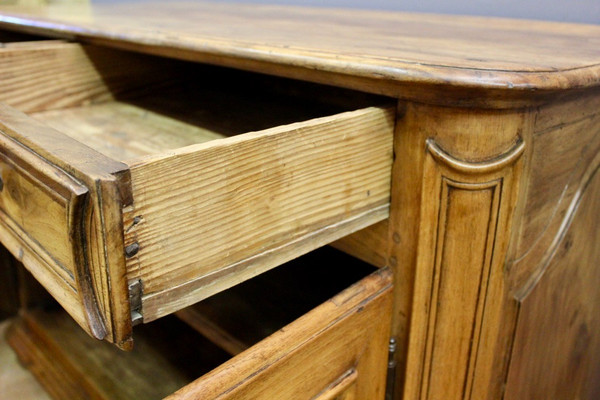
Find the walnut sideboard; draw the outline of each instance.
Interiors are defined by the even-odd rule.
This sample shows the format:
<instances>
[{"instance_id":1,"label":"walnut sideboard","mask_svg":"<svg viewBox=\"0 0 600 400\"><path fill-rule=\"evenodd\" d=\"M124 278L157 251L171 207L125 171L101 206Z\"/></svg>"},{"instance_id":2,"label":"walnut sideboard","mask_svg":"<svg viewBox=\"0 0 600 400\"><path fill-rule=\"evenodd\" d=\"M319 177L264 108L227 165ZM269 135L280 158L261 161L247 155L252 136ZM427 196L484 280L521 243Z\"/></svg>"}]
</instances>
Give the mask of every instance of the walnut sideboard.
<instances>
[{"instance_id":1,"label":"walnut sideboard","mask_svg":"<svg viewBox=\"0 0 600 400\"><path fill-rule=\"evenodd\" d=\"M128 351L135 341L135 326L172 314L327 244L381 269L264 341L237 356L227 365L174 394L183 398L302 398L371 400L384 397L387 376L388 398L409 400L550 399L600 399L600 116L600 26L532 21L314 8L186 2L135 2L0 6L0 26L5 44L0 50L0 240L88 334ZM388 342L393 339L396 350L388 361Z\"/></svg>"}]
</instances>

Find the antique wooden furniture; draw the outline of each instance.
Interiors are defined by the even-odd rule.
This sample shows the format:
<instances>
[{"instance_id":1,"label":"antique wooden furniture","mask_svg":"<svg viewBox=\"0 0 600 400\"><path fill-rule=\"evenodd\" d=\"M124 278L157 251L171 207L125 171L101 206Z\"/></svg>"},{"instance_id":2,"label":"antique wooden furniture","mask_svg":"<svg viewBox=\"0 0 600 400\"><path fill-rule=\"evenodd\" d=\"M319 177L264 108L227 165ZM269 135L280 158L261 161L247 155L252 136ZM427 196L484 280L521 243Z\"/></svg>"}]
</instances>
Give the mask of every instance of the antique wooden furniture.
<instances>
[{"instance_id":1,"label":"antique wooden furniture","mask_svg":"<svg viewBox=\"0 0 600 400\"><path fill-rule=\"evenodd\" d=\"M395 281L391 336L396 342L396 399L592 399L600 396L600 302L600 181L596 174L600 165L600 27L528 21L286 7L168 2L147 4L134 3L0 8L0 28L48 37L56 41L8 46L1 52L0 129L3 148L0 239L51 292L87 332L126 348L130 346L132 325L174 312L329 242L373 265L392 268Z\"/></svg>"}]
</instances>

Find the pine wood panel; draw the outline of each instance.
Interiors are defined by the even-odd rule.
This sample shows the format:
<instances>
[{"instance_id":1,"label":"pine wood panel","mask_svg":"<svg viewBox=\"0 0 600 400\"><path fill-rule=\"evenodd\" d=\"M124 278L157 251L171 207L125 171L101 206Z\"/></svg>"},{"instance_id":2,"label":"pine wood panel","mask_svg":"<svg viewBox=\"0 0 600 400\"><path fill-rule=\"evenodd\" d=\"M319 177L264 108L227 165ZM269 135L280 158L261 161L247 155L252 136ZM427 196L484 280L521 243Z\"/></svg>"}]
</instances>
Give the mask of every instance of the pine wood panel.
<instances>
[{"instance_id":1,"label":"pine wood panel","mask_svg":"<svg viewBox=\"0 0 600 400\"><path fill-rule=\"evenodd\" d=\"M143 316L148 321L184 307L299 255L385 218L388 205L394 111L389 109L369 108L189 147L163 155L146 158L130 166L135 201L132 209L125 211L126 245L138 242L140 251L128 260L128 278L131 282L141 278L143 285Z\"/></svg>"},{"instance_id":2,"label":"pine wood panel","mask_svg":"<svg viewBox=\"0 0 600 400\"><path fill-rule=\"evenodd\" d=\"M556 247L545 250L552 255L543 274L522 300L520 308L510 369L508 376L505 399L573 399L592 400L600 396L600 338L598 334L600 327L600 264L600 249L597 238L600 234L600 221L598 217L600 206L600 163L596 162L581 191L579 201L569 212L573 214ZM538 263L539 259L531 262Z\"/></svg>"},{"instance_id":3,"label":"pine wood panel","mask_svg":"<svg viewBox=\"0 0 600 400\"><path fill-rule=\"evenodd\" d=\"M600 116L598 109L600 97L596 91L582 97L549 105L540 109L536 117L534 143L531 153L531 171L527 194L524 200L523 220L514 244L514 255L509 262L511 286L516 298L521 298L535 285L547 263L548 249L557 243L554 243L566 226L565 223L572 215L573 204L579 199L582 183L600 149Z\"/></svg>"},{"instance_id":4,"label":"pine wood panel","mask_svg":"<svg viewBox=\"0 0 600 400\"><path fill-rule=\"evenodd\" d=\"M109 102L102 104L85 107L56 110L32 114L33 117L77 140L82 141L104 155L119 160L132 160L145 156L217 139L224 138L222 134L186 123L134 105L121 102Z\"/></svg>"},{"instance_id":5,"label":"pine wood panel","mask_svg":"<svg viewBox=\"0 0 600 400\"><path fill-rule=\"evenodd\" d=\"M0 179L2 183L0 195L0 209L4 218L10 218L19 229L18 233L27 241L31 241L43 248L49 264L53 266L52 271L75 289L76 264L82 261L78 256L80 252L76 247L83 245L76 233L78 224L82 217L84 200L88 190L62 171L21 147L5 136L0 135Z\"/></svg>"},{"instance_id":6,"label":"pine wood panel","mask_svg":"<svg viewBox=\"0 0 600 400\"><path fill-rule=\"evenodd\" d=\"M598 85L600 60L597 49L600 45L600 28L595 26L475 17L455 17L360 10L335 10L263 5L231 5L180 1L182 2L118 3L111 2L68 6L57 4L34 7L3 6L0 10L2 27L66 38L76 37L84 40L168 56L231 66L350 87L377 93L443 102L444 98L466 102L493 103L504 97L514 102L523 97L532 98L545 91ZM448 91L448 86L475 89L471 92ZM475 88L486 88L484 100L469 96L483 91ZM430 91L415 90L414 84L427 85ZM437 85L447 86L442 92Z\"/></svg>"},{"instance_id":7,"label":"pine wood panel","mask_svg":"<svg viewBox=\"0 0 600 400\"><path fill-rule=\"evenodd\" d=\"M374 267L330 247L326 246L291 261L280 267L276 268L184 309L176 313L176 315L216 344L231 354L238 354L329 299L333 294L338 293L374 271Z\"/></svg>"},{"instance_id":8,"label":"pine wood panel","mask_svg":"<svg viewBox=\"0 0 600 400\"><path fill-rule=\"evenodd\" d=\"M76 290L51 274L52 268L44 258L45 251L34 241L29 240L8 218L2 219L3 231L3 242L16 258L31 270L36 270L37 278L54 295L84 329L97 338L105 338L123 347L130 346L131 326L127 284L122 271L124 267L122 215L120 211L123 205L131 202L128 185L128 172L126 166L106 157L86 146L50 128L6 105L0 104L0 129L8 141L13 140L22 152L30 158L41 157L46 164L58 169L74 178L89 191L85 208L77 223L72 222L73 237L85 238L86 246L75 246L69 243L79 256L87 259L76 264Z\"/></svg>"},{"instance_id":9,"label":"pine wood panel","mask_svg":"<svg viewBox=\"0 0 600 400\"><path fill-rule=\"evenodd\" d=\"M116 98L135 97L153 90L159 90L165 81L172 81L174 74L169 69L173 64L160 59L94 46L83 46L79 44L56 41L37 41L0 48L0 72L3 77L0 81L0 101L27 113L74 107L107 101Z\"/></svg>"},{"instance_id":10,"label":"pine wood panel","mask_svg":"<svg viewBox=\"0 0 600 400\"><path fill-rule=\"evenodd\" d=\"M382 269L346 290L250 349L244 352L172 395L168 399L194 399L200 396L213 399L256 399L291 398L306 399L310 398L327 399L343 394L356 399L380 399L384 396L389 320L384 316L389 314L391 303L391 275L387 269ZM355 375L355 382L347 382Z\"/></svg>"},{"instance_id":11,"label":"pine wood panel","mask_svg":"<svg viewBox=\"0 0 600 400\"><path fill-rule=\"evenodd\" d=\"M55 400L69 399L76 400L91 399L98 400L161 399L227 360L229 356L200 337L176 320L162 322L157 326L149 326L139 332L133 352L123 352L108 343L99 342L88 336L62 311L29 311L18 318L9 329L6 338L21 360Z\"/></svg>"},{"instance_id":12,"label":"pine wood panel","mask_svg":"<svg viewBox=\"0 0 600 400\"><path fill-rule=\"evenodd\" d=\"M338 249L354 256L377 267L383 267L388 265L388 251L389 221L387 219L378 223L352 234L330 244ZM393 240L399 240L398 235Z\"/></svg>"},{"instance_id":13,"label":"pine wood panel","mask_svg":"<svg viewBox=\"0 0 600 400\"><path fill-rule=\"evenodd\" d=\"M396 266L396 301L392 334L396 336L400 349L397 356L400 373L406 374L396 384L396 396L412 399L461 399L498 398L502 392L502 385L506 370L505 357L500 349L511 340L511 322L504 323L503 317L513 315L515 303L510 301L503 272L514 208L522 187L521 183L527 135L531 134L533 118L525 110L499 111L476 109L434 107L408 103L399 106L396 136L390 226L390 264Z\"/></svg>"}]
</instances>

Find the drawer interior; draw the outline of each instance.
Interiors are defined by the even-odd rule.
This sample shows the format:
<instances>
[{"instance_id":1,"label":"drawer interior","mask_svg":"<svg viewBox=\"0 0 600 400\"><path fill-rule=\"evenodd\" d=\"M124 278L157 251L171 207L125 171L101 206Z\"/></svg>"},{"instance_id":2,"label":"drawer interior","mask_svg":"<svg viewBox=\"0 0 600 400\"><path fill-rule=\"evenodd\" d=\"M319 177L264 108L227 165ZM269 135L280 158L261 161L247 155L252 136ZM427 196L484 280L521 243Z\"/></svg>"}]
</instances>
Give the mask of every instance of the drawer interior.
<instances>
[{"instance_id":1,"label":"drawer interior","mask_svg":"<svg viewBox=\"0 0 600 400\"><path fill-rule=\"evenodd\" d=\"M21 110L38 120L113 159L131 164L142 157L209 141L353 110L380 103L381 99L375 96L317 85L193 63L165 59L96 47L57 42L32 42L38 51L44 52L46 71L31 71L15 72L32 80L0 95L0 100ZM38 99L35 108L22 103L22 89L26 86L31 95L45 98L43 103ZM0 72L11 70L18 55L5 52L6 62L0 62ZM30 51L28 57L35 57L35 52Z\"/></svg>"},{"instance_id":2,"label":"drawer interior","mask_svg":"<svg viewBox=\"0 0 600 400\"><path fill-rule=\"evenodd\" d=\"M108 344L91 339L62 311L49 305L45 310L30 310L14 325L8 336L9 342L23 361L27 359L32 371L51 394L58 398L83 398L81 393L98 399L160 399L175 391L279 330L374 271L373 267L331 248L322 248L179 312L178 317L170 316L136 328L136 345L132 352L123 352ZM34 355L33 349L41 342L40 354ZM53 365L47 364L52 359L61 360Z\"/></svg>"}]
</instances>

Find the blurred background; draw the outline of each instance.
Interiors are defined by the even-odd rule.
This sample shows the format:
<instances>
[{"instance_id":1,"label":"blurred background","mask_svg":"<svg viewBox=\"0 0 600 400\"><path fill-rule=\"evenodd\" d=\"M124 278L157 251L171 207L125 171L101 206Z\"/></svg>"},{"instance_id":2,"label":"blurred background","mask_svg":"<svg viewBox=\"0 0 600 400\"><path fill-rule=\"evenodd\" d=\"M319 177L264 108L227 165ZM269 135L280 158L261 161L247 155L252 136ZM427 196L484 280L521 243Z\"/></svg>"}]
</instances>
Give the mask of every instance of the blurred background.
<instances>
[{"instance_id":1,"label":"blurred background","mask_svg":"<svg viewBox=\"0 0 600 400\"><path fill-rule=\"evenodd\" d=\"M358 0L238 0L234 1L228 0L225 2L301 5L321 7L343 7L420 12L507 17L585 23L600 24L600 0L455 0L451 1L437 0L403 0L399 1L379 0L362 1Z\"/></svg>"}]
</instances>

